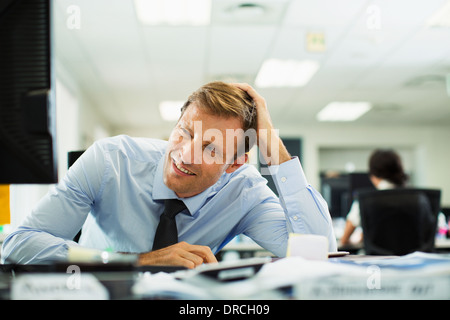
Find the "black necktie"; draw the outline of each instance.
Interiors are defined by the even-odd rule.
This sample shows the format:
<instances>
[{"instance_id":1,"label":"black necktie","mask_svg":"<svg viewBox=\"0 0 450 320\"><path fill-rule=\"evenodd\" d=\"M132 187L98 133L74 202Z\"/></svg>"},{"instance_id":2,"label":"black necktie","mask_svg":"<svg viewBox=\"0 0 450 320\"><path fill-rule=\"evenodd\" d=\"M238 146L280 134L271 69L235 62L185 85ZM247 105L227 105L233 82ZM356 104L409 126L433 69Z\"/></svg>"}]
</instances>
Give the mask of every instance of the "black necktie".
<instances>
[{"instance_id":1,"label":"black necktie","mask_svg":"<svg viewBox=\"0 0 450 320\"><path fill-rule=\"evenodd\" d=\"M175 199L166 199L165 202L165 208L163 213L160 217L160 221L156 231L152 250L157 250L168 246L174 244L178 242L178 235L175 217L177 214L186 208L185 204L181 200Z\"/></svg>"}]
</instances>

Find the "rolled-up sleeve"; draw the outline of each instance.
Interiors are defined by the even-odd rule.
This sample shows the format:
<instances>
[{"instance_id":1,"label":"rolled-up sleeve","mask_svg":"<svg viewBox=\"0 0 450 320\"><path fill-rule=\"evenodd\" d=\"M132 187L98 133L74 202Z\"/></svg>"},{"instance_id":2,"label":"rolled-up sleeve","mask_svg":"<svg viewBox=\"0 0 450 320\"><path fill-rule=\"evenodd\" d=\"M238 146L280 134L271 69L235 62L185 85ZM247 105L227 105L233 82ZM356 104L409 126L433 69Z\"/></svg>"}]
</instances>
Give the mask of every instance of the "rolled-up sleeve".
<instances>
[{"instance_id":1,"label":"rolled-up sleeve","mask_svg":"<svg viewBox=\"0 0 450 320\"><path fill-rule=\"evenodd\" d=\"M284 210L286 217L288 231L293 233L325 235L329 241L329 251L336 251L337 247L331 219L327 204L319 192L310 185L308 183L298 158L294 156L291 160L279 165L269 167L274 182L278 191L280 202Z\"/></svg>"}]
</instances>

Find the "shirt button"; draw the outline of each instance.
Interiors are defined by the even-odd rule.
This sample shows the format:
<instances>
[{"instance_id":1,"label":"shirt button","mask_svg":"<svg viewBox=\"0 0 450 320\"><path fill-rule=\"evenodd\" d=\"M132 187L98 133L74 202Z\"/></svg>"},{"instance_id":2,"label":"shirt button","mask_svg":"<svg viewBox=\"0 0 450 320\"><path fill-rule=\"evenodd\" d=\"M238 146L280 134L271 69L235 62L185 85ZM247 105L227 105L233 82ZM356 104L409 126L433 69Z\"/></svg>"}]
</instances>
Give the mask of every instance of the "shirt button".
<instances>
[{"instance_id":1,"label":"shirt button","mask_svg":"<svg viewBox=\"0 0 450 320\"><path fill-rule=\"evenodd\" d=\"M282 183L286 182L287 178L286 177L282 177L281 180L281 182L284 182Z\"/></svg>"},{"instance_id":2,"label":"shirt button","mask_svg":"<svg viewBox=\"0 0 450 320\"><path fill-rule=\"evenodd\" d=\"M296 221L298 220L298 216L293 216L293 220Z\"/></svg>"}]
</instances>

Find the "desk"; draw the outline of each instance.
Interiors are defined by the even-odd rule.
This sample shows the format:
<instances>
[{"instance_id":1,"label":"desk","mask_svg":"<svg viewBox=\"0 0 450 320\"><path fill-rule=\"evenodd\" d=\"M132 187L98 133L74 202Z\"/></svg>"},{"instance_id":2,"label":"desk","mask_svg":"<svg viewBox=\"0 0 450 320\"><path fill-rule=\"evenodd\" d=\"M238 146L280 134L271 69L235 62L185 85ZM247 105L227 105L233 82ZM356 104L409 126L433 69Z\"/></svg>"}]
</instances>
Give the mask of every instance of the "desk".
<instances>
[{"instance_id":1,"label":"desk","mask_svg":"<svg viewBox=\"0 0 450 320\"><path fill-rule=\"evenodd\" d=\"M93 269L89 271L81 267L82 272L91 274L107 289L110 299L155 299L181 297L185 299L199 298L204 299L232 300L315 299L450 299L450 254L428 254L416 253L401 257L388 257L355 255L339 258L331 258L326 261L309 261L296 257L280 259L264 264L260 271L255 275L243 280L227 282L213 280L200 275L186 276L188 271L178 268L151 267L141 269L130 266L121 270L113 268ZM27 275L38 277L43 274L57 274L67 277L72 275L66 273L63 265L51 266L24 267L13 272L7 266L0 274L0 299L11 299L11 287L20 276ZM159 286L162 290L159 295L154 292L145 294L146 285L153 290ZM136 295L136 284L141 284L141 293Z\"/></svg>"},{"instance_id":2,"label":"desk","mask_svg":"<svg viewBox=\"0 0 450 320\"><path fill-rule=\"evenodd\" d=\"M160 272L167 273L172 273L186 269L182 267L170 266L136 266L129 264L110 264L106 265L88 264L79 264L81 273L92 274L107 290L109 294L109 298L113 300L120 299L134 299L131 289L141 274L146 273L151 273L155 274ZM68 267L74 264L56 263L58 264L34 265L0 265L0 300L9 300L11 297L11 287L14 280L23 275L65 275L69 278L72 274L68 271Z\"/></svg>"}]
</instances>

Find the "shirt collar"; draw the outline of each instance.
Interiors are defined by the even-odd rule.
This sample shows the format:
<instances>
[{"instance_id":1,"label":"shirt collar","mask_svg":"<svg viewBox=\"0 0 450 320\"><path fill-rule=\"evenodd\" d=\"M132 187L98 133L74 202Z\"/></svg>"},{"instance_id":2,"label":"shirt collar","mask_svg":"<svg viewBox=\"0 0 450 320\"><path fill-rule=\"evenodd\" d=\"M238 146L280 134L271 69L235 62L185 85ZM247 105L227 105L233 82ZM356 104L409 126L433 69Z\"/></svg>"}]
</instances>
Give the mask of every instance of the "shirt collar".
<instances>
[{"instance_id":1,"label":"shirt collar","mask_svg":"<svg viewBox=\"0 0 450 320\"><path fill-rule=\"evenodd\" d=\"M208 198L216 194L218 190L223 183L226 174L224 173L218 181L212 186L208 188L201 193L192 197L186 198L178 198L174 191L167 187L163 180L163 175L164 163L166 155L164 155L159 161L154 178L153 189L153 194L152 196L154 200L179 199L183 201L186 205L189 210L190 215L194 215L204 205Z\"/></svg>"},{"instance_id":2,"label":"shirt collar","mask_svg":"<svg viewBox=\"0 0 450 320\"><path fill-rule=\"evenodd\" d=\"M174 191L168 188L163 181L163 171L166 154L164 154L160 159L158 164L154 178L153 187L153 199L155 200L176 199L177 197Z\"/></svg>"}]
</instances>

